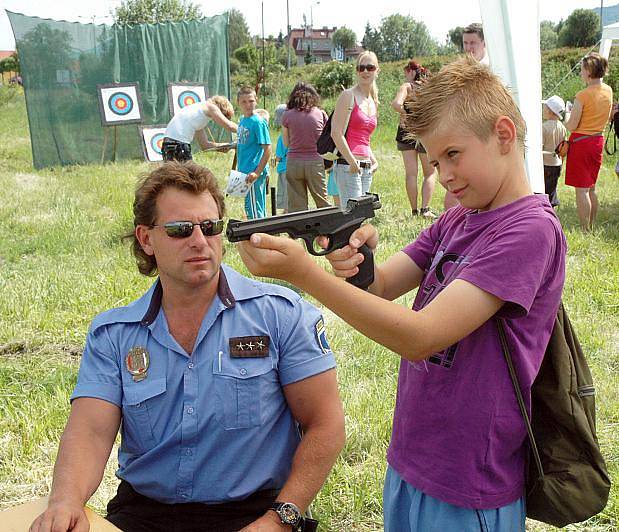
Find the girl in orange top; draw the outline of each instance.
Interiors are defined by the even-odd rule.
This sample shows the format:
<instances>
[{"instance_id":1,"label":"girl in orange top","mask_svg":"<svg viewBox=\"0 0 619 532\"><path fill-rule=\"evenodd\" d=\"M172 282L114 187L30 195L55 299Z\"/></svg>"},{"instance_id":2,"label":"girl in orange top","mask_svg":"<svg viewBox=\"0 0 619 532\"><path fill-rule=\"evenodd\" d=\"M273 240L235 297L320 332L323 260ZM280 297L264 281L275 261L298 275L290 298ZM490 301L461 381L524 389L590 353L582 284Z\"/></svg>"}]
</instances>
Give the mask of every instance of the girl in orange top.
<instances>
[{"instance_id":1,"label":"girl in orange top","mask_svg":"<svg viewBox=\"0 0 619 532\"><path fill-rule=\"evenodd\" d=\"M608 60L597 53L592 52L583 59L581 66L581 77L587 85L585 89L577 93L572 111L565 125L571 132L566 171L566 184L575 187L578 217L583 230L589 230L595 221L599 205L595 187L602 161L602 153L604 142L603 133L611 112L613 97L612 89L601 81L608 68Z\"/></svg>"}]
</instances>

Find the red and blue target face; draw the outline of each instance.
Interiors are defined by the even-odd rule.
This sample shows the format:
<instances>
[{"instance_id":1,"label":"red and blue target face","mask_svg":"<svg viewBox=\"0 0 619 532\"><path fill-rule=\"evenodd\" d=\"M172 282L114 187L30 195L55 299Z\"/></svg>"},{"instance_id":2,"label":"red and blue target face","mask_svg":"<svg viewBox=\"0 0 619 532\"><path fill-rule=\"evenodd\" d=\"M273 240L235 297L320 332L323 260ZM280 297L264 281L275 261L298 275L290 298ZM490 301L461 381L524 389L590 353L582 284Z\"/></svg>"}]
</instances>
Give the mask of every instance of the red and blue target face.
<instances>
[{"instance_id":1,"label":"red and blue target face","mask_svg":"<svg viewBox=\"0 0 619 532\"><path fill-rule=\"evenodd\" d=\"M163 151L162 150L162 145L164 137L164 133L158 133L152 136L150 143L151 143L151 147L157 154L162 155Z\"/></svg>"},{"instance_id":2,"label":"red and blue target face","mask_svg":"<svg viewBox=\"0 0 619 532\"><path fill-rule=\"evenodd\" d=\"M109 101L109 107L112 112L118 115L123 116L129 114L133 108L134 104L131 96L124 92L116 92L110 96Z\"/></svg>"},{"instance_id":3,"label":"red and blue target face","mask_svg":"<svg viewBox=\"0 0 619 532\"><path fill-rule=\"evenodd\" d=\"M195 91L189 90L185 90L180 93L177 99L178 105L181 109L187 106L201 101L200 97Z\"/></svg>"}]
</instances>

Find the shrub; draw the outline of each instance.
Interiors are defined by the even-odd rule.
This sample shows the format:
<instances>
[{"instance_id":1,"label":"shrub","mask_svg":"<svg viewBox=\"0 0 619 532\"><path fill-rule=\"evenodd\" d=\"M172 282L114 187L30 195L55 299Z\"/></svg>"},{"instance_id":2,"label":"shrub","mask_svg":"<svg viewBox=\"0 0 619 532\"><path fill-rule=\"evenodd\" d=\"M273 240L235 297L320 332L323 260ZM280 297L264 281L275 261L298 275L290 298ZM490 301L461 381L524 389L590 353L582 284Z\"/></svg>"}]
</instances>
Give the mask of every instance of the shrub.
<instances>
[{"instance_id":1,"label":"shrub","mask_svg":"<svg viewBox=\"0 0 619 532\"><path fill-rule=\"evenodd\" d=\"M18 84L11 84L7 85L0 85L0 108L6 105L17 97L17 95L22 93L22 90Z\"/></svg>"},{"instance_id":2,"label":"shrub","mask_svg":"<svg viewBox=\"0 0 619 532\"><path fill-rule=\"evenodd\" d=\"M338 93L344 88L350 87L353 83L354 75L354 66L350 63L343 63L332 61L321 66L311 79L311 82L323 98L333 96Z\"/></svg>"}]
</instances>

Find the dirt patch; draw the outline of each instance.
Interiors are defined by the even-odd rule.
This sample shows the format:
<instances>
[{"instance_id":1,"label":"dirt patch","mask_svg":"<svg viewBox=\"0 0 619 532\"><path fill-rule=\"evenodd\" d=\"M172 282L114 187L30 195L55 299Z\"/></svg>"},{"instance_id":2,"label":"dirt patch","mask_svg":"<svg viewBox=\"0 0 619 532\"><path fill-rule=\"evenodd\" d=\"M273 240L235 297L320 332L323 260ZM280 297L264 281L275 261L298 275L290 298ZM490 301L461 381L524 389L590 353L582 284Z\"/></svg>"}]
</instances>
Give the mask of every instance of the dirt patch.
<instances>
[{"instance_id":1,"label":"dirt patch","mask_svg":"<svg viewBox=\"0 0 619 532\"><path fill-rule=\"evenodd\" d=\"M24 173L18 173L14 175L14 178L16 185L25 190L32 190L39 187L42 181L42 177L38 175L34 174Z\"/></svg>"},{"instance_id":2,"label":"dirt patch","mask_svg":"<svg viewBox=\"0 0 619 532\"><path fill-rule=\"evenodd\" d=\"M4 344L0 344L0 357L10 358L11 357L20 357L30 355L45 355L65 357L80 357L83 351L83 346L75 344L56 344L34 345L25 341L20 340L16 340Z\"/></svg>"}]
</instances>

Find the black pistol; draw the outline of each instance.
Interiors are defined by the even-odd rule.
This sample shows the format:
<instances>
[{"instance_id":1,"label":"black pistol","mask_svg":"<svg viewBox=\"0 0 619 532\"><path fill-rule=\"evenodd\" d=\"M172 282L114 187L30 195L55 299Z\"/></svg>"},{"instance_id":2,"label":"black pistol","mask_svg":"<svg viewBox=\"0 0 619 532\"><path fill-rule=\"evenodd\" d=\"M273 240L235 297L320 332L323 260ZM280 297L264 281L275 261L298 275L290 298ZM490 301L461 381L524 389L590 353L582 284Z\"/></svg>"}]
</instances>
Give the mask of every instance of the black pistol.
<instances>
[{"instance_id":1,"label":"black pistol","mask_svg":"<svg viewBox=\"0 0 619 532\"><path fill-rule=\"evenodd\" d=\"M226 236L231 243L249 239L253 233L265 233L273 235L286 233L292 238L300 238L304 240L308 252L315 256L321 256L343 247L349 243L350 236L366 219L374 217L376 210L382 208L377 194L367 194L359 198L349 200L345 212L339 207L330 207L304 211L245 221L229 220L226 231ZM359 288L366 289L372 284L374 278L374 264L372 251L364 243L359 250L364 256L364 260L359 266L359 272L354 276L346 280ZM320 236L328 236L328 246L324 250L317 245L316 240Z\"/></svg>"}]
</instances>

